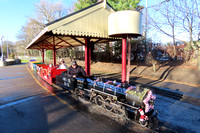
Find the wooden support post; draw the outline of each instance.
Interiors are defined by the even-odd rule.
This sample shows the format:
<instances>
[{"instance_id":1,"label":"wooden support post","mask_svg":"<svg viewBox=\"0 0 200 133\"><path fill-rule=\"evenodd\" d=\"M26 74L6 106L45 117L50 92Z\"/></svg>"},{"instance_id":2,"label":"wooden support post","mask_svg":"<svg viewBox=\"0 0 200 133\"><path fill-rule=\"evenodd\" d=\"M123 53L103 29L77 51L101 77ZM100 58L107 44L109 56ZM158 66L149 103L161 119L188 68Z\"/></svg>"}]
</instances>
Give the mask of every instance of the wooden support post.
<instances>
[{"instance_id":1,"label":"wooden support post","mask_svg":"<svg viewBox=\"0 0 200 133\"><path fill-rule=\"evenodd\" d=\"M90 66L91 52L90 39L91 38L85 38L85 70L87 75L90 76Z\"/></svg>"},{"instance_id":2,"label":"wooden support post","mask_svg":"<svg viewBox=\"0 0 200 133\"><path fill-rule=\"evenodd\" d=\"M42 49L42 61L44 64L44 49Z\"/></svg>"},{"instance_id":3,"label":"wooden support post","mask_svg":"<svg viewBox=\"0 0 200 133\"><path fill-rule=\"evenodd\" d=\"M53 65L56 66L56 54L55 41L55 36L53 36Z\"/></svg>"},{"instance_id":4,"label":"wooden support post","mask_svg":"<svg viewBox=\"0 0 200 133\"><path fill-rule=\"evenodd\" d=\"M130 38L128 38L128 58L127 71L127 75L126 80L129 84L130 75L130 71L131 57L131 47Z\"/></svg>"},{"instance_id":5,"label":"wooden support post","mask_svg":"<svg viewBox=\"0 0 200 133\"><path fill-rule=\"evenodd\" d=\"M126 48L127 50L126 45L127 41L126 38L123 38L122 41L122 76L121 81L123 84L126 80Z\"/></svg>"},{"instance_id":6,"label":"wooden support post","mask_svg":"<svg viewBox=\"0 0 200 133\"><path fill-rule=\"evenodd\" d=\"M53 48L53 65L56 66L56 49L54 45Z\"/></svg>"},{"instance_id":7,"label":"wooden support post","mask_svg":"<svg viewBox=\"0 0 200 133\"><path fill-rule=\"evenodd\" d=\"M198 69L199 72L200 70L200 48L198 48L198 52L197 57L198 55L197 59Z\"/></svg>"}]
</instances>

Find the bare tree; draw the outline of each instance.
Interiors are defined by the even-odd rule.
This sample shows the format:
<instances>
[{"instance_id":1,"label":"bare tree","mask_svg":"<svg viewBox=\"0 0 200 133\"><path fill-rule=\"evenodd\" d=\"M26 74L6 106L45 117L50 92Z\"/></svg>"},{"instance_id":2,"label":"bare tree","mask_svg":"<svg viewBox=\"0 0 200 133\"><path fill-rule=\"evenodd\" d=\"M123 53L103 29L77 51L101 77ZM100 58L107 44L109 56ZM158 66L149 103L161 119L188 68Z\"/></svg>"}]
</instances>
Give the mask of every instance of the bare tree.
<instances>
[{"instance_id":1,"label":"bare tree","mask_svg":"<svg viewBox=\"0 0 200 133\"><path fill-rule=\"evenodd\" d=\"M68 8L67 11L68 9L68 14L70 14L74 12L75 12L75 2L73 2L72 6L68 7Z\"/></svg>"},{"instance_id":2,"label":"bare tree","mask_svg":"<svg viewBox=\"0 0 200 133\"><path fill-rule=\"evenodd\" d=\"M200 1L199 0L195 0L196 9L197 11L197 15L200 21ZM198 35L198 41L200 41L200 22L198 22L198 32L199 30Z\"/></svg>"},{"instance_id":3,"label":"bare tree","mask_svg":"<svg viewBox=\"0 0 200 133\"><path fill-rule=\"evenodd\" d=\"M172 38L173 40L174 50L175 56L176 54L176 50L175 45L177 40L185 43L188 44L187 48L189 49L187 50L193 49L193 44L194 46L193 40L197 40L196 39L199 35L200 22L199 15L199 2L196 0L170 0L170 1L163 3L159 6L153 8L154 10L154 17L151 13L150 19L151 17L153 27L154 27L159 31ZM188 36L189 43L187 43L186 37L181 39L180 40L180 35L187 36Z\"/></svg>"},{"instance_id":4,"label":"bare tree","mask_svg":"<svg viewBox=\"0 0 200 133\"><path fill-rule=\"evenodd\" d=\"M63 5L62 2L55 2L53 3L49 1L45 0L40 0L40 2L36 4L35 5L35 9L33 17L29 17L28 20L28 22L23 26L22 27L17 36L18 40L20 40L21 46L22 44L24 45L20 47L24 50L25 48L38 33L45 27L45 23L50 23L48 22L54 21L54 20L59 18L62 17L67 14L67 10L66 9ZM29 50L29 54L35 53L34 52Z\"/></svg>"},{"instance_id":5,"label":"bare tree","mask_svg":"<svg viewBox=\"0 0 200 133\"><path fill-rule=\"evenodd\" d=\"M198 51L197 49L198 49L195 45L194 41L196 41L199 35L200 27L199 11L200 3L196 0L178 0L176 6L180 13L179 12L179 17L181 21L182 19L183 31L184 33L185 31L188 35L189 43L187 43L187 62L190 59L189 54L189 50L193 50ZM199 64L199 59L197 63Z\"/></svg>"},{"instance_id":6,"label":"bare tree","mask_svg":"<svg viewBox=\"0 0 200 133\"><path fill-rule=\"evenodd\" d=\"M67 11L65 7L64 7L62 2L60 1L52 3L51 1L45 0L41 0L39 3L35 4L36 9L35 10L35 17L36 15L35 22L36 20L39 21L41 23L48 23L53 21L61 17L62 17L67 14Z\"/></svg>"},{"instance_id":7,"label":"bare tree","mask_svg":"<svg viewBox=\"0 0 200 133\"><path fill-rule=\"evenodd\" d=\"M152 22L152 26L156 28L159 31L172 38L173 39L174 53L174 57L176 60L177 55L176 48L176 40L181 40L177 38L176 35L180 29L180 22L178 17L177 17L179 12L178 11L176 8L175 3L173 0L165 2L164 2L158 6L153 7L153 10L155 13L153 17L151 14L150 18ZM181 41L183 41L182 39Z\"/></svg>"},{"instance_id":8,"label":"bare tree","mask_svg":"<svg viewBox=\"0 0 200 133\"><path fill-rule=\"evenodd\" d=\"M189 44L188 47L191 48L193 44L194 39L198 37L197 36L199 32L199 25L200 20L198 16L199 14L199 12L198 7L200 6L196 4L200 3L195 0L179 0L177 1L176 2L176 8L179 12L179 16L178 14L179 19L182 21L183 29L184 27L183 32L187 32L189 36L189 42L191 42L187 44Z\"/></svg>"}]
</instances>

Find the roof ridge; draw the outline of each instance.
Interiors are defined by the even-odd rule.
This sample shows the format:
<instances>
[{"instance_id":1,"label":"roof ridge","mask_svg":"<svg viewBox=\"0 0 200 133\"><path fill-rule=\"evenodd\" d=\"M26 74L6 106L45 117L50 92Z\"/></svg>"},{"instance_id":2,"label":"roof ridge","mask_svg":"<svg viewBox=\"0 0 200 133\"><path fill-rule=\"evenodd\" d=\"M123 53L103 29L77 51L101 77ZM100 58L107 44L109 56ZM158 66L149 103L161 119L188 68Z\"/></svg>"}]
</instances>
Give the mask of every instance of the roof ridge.
<instances>
[{"instance_id":1,"label":"roof ridge","mask_svg":"<svg viewBox=\"0 0 200 133\"><path fill-rule=\"evenodd\" d=\"M89 8L90 8L99 4L103 2L104 1L99 1L101 2L98 2L92 5L77 11L69 14L60 18L57 19L53 21L46 24L44 25L47 26L48 26L54 23L66 18L78 13L88 9ZM112 6L111 6L107 3L112 9L113 9Z\"/></svg>"}]
</instances>

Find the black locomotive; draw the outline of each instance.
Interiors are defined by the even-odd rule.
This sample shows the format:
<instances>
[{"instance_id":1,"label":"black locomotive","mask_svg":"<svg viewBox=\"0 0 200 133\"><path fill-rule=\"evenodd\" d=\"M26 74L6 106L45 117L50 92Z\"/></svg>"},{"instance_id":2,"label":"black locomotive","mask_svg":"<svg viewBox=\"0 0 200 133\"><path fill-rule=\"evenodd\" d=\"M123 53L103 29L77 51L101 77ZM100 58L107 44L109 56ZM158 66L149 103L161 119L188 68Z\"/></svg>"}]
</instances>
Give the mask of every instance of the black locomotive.
<instances>
[{"instance_id":1,"label":"black locomotive","mask_svg":"<svg viewBox=\"0 0 200 133\"><path fill-rule=\"evenodd\" d=\"M91 101L104 108L109 111L111 111L118 114L119 115L124 116L128 119L133 120L138 122L143 126L149 126L151 127L156 125L158 121L156 114L153 107L154 107L155 95L153 95L151 90L147 88L145 88L140 85L133 86L126 84L122 84L118 82L109 80L102 78L89 77L85 78L68 78L65 72L64 71L61 75L57 75L56 78L56 84L63 88L69 90L78 97L86 97Z\"/></svg>"}]
</instances>

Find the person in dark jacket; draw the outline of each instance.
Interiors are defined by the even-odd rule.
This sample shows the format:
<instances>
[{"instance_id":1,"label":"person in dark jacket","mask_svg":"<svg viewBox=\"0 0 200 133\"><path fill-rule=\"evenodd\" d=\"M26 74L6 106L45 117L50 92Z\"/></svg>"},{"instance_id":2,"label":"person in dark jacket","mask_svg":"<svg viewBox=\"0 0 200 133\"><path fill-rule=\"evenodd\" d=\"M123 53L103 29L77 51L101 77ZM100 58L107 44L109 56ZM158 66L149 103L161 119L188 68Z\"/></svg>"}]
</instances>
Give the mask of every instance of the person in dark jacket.
<instances>
[{"instance_id":1,"label":"person in dark jacket","mask_svg":"<svg viewBox=\"0 0 200 133\"><path fill-rule=\"evenodd\" d=\"M72 64L69 68L67 72L67 76L70 78L71 78L74 77L72 78L81 77L85 77L86 75L86 73L82 67L78 65L76 61L75 60L71 62L73 63Z\"/></svg>"}]
</instances>

